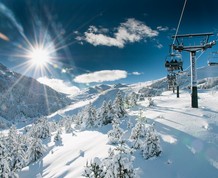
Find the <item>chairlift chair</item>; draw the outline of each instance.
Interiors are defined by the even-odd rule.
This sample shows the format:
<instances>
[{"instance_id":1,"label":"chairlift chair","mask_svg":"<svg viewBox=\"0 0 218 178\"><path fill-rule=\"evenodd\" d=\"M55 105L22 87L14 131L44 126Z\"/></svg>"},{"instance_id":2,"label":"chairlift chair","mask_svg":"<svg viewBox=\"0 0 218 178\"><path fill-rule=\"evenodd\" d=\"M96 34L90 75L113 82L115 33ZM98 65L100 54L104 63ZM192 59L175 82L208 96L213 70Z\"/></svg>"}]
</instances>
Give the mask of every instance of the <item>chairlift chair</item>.
<instances>
[{"instance_id":1,"label":"chairlift chair","mask_svg":"<svg viewBox=\"0 0 218 178\"><path fill-rule=\"evenodd\" d=\"M183 71L183 63L182 59L181 54L177 53L170 53L172 54L168 55L165 61L165 67L166 67L168 71Z\"/></svg>"},{"instance_id":2,"label":"chairlift chair","mask_svg":"<svg viewBox=\"0 0 218 178\"><path fill-rule=\"evenodd\" d=\"M207 64L208 62L208 66L218 66L218 61L216 60L210 60L213 59L218 58L218 52L212 52L212 54L208 59Z\"/></svg>"}]
</instances>

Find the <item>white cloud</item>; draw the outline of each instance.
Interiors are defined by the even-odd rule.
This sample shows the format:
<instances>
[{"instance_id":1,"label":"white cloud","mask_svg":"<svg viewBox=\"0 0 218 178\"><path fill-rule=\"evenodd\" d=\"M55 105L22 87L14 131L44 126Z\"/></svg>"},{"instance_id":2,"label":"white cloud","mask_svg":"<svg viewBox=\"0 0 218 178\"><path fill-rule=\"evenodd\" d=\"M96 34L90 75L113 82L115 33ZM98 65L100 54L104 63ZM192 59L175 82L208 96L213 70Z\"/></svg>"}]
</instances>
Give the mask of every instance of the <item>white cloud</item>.
<instances>
[{"instance_id":1,"label":"white cloud","mask_svg":"<svg viewBox=\"0 0 218 178\"><path fill-rule=\"evenodd\" d=\"M53 79L55 78L51 79L46 77L40 77L42 78L38 78L37 81L39 81L41 83L46 85L59 92L72 95L76 94L81 90L77 87L75 86L73 86L69 83L59 79Z\"/></svg>"},{"instance_id":2,"label":"white cloud","mask_svg":"<svg viewBox=\"0 0 218 178\"><path fill-rule=\"evenodd\" d=\"M136 72L132 72L132 75L142 75L144 73Z\"/></svg>"},{"instance_id":3,"label":"white cloud","mask_svg":"<svg viewBox=\"0 0 218 178\"><path fill-rule=\"evenodd\" d=\"M163 48L163 45L159 43L155 46L160 49Z\"/></svg>"},{"instance_id":4,"label":"white cloud","mask_svg":"<svg viewBox=\"0 0 218 178\"><path fill-rule=\"evenodd\" d=\"M88 32L85 32L85 41L86 41L91 44L95 46L101 45L106 46L115 46L120 48L124 47L124 45L122 41L118 41L117 39L106 36L102 34L95 34L91 32L92 33Z\"/></svg>"},{"instance_id":5,"label":"white cloud","mask_svg":"<svg viewBox=\"0 0 218 178\"><path fill-rule=\"evenodd\" d=\"M146 41L145 39L148 38L152 38L158 36L159 32L155 30L153 30L148 26L144 24L144 23L133 18L129 18L126 22L120 24L120 26L116 28L118 30L111 36L107 35L106 33L110 32L109 31L108 29L102 27L98 28L94 26L90 26L88 30L84 33L84 37L76 37L77 40L82 41L86 41L91 44L95 46L101 45L108 46L113 46L117 47L122 48L128 43L132 43L137 42L143 39Z\"/></svg>"},{"instance_id":6,"label":"white cloud","mask_svg":"<svg viewBox=\"0 0 218 178\"><path fill-rule=\"evenodd\" d=\"M157 30L162 31L168 31L169 29L169 27L165 26L166 27L159 26L158 25Z\"/></svg>"},{"instance_id":7,"label":"white cloud","mask_svg":"<svg viewBox=\"0 0 218 178\"><path fill-rule=\"evenodd\" d=\"M83 74L75 77L74 81L78 83L87 83L98 82L113 81L125 78L127 77L127 72L123 70L101 70L103 71L92 72L94 73Z\"/></svg>"}]
</instances>

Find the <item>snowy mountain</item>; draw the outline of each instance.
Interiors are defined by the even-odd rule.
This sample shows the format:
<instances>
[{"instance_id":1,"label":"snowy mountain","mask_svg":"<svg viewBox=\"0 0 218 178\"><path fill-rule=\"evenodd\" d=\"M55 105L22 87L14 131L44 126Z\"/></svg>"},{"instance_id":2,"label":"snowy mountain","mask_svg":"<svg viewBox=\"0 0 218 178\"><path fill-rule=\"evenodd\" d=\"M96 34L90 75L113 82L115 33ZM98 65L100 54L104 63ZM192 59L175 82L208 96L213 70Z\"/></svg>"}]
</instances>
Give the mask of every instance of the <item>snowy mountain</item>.
<instances>
[{"instance_id":1,"label":"snowy mountain","mask_svg":"<svg viewBox=\"0 0 218 178\"><path fill-rule=\"evenodd\" d=\"M164 92L159 96L153 97L154 105L148 108L148 100L141 101L135 106L127 110L127 116L120 119L119 126L122 132L120 134L122 138L130 148L132 143L131 138L132 133L137 121L140 117L144 120L146 124L151 124L155 122L155 127L160 138L160 143L162 151L161 155L152 159L144 159L142 151L138 149L132 150L131 161L135 160L133 164L129 163L127 157L123 163L127 167L139 168L139 177L144 178L149 177L156 178L165 177L169 178L182 177L186 178L191 177L206 178L204 177L216 178L218 174L218 138L218 110L216 106L218 105L218 91L212 92L205 90L199 93L199 109L194 108L190 108L190 94L186 91L182 91L179 100L171 91ZM111 124L96 128L81 130L74 128L75 136L72 133L62 132L61 136L61 140L59 144L53 141L57 132L53 132L50 140L43 140L47 148L43 157L36 162L22 169L18 176L23 178L36 177L42 177L49 178L53 177L64 178L82 178L86 164L94 161L97 165L110 159L110 151L118 148L117 144L110 144L108 134L113 128ZM60 123L69 123L70 118L64 119ZM115 159L110 163L116 165Z\"/></svg>"},{"instance_id":2,"label":"snowy mountain","mask_svg":"<svg viewBox=\"0 0 218 178\"><path fill-rule=\"evenodd\" d=\"M199 88L212 88L217 86L218 84L218 66L207 66L197 69L198 87ZM163 78L149 83L139 89L139 93L143 94L146 96L152 96L159 95L164 91L168 90L168 83L167 78ZM179 74L178 78L178 82L181 89L189 89L191 84L190 85L191 82L190 71L186 71L184 72Z\"/></svg>"},{"instance_id":3,"label":"snowy mountain","mask_svg":"<svg viewBox=\"0 0 218 178\"><path fill-rule=\"evenodd\" d=\"M102 105L104 101L111 101L113 102L115 98L118 91L121 91L122 95L129 95L133 92L137 93L139 99L142 95L142 101L146 97L152 96L150 97L161 95L163 92L168 90L168 82L166 77L156 80L152 81L148 81L135 84L128 85L120 84L120 83L112 85L104 85L106 84L98 85L85 89L75 96L71 97L74 103L66 109L65 115L78 113L84 107L84 103L88 104L90 101L95 107L99 108ZM198 88L209 89L218 86L218 66L207 66L197 69L198 77ZM190 71L187 71L180 74L178 80L181 89L190 91ZM60 112L64 115L63 111Z\"/></svg>"},{"instance_id":4,"label":"snowy mountain","mask_svg":"<svg viewBox=\"0 0 218 178\"><path fill-rule=\"evenodd\" d=\"M99 89L99 86L90 88L82 92L83 100L75 97L75 102L62 109L39 121L30 126L18 130L22 135L18 138L24 137L21 145L26 149L27 155L26 163L19 169L18 174L21 178L37 177L50 178L56 177L61 178L72 178L93 177L94 171L106 178L117 178L119 174L118 169L129 174L131 178L144 178L149 177L156 178L165 177L169 178L182 177L186 178L193 177L203 178L208 177L213 178L217 178L218 172L218 111L217 107L218 103L218 90L217 86L218 68L214 66L201 68L198 72L199 99L199 108L191 108L191 100L189 86L190 82L188 74L184 73L180 76L182 88L180 98L176 98L172 91L166 91L167 83L166 79L124 86L119 84L120 87L115 86L102 86L106 90ZM148 92L149 97L152 93L152 98L146 97L142 100L138 100L136 105L127 104L126 97L137 95L141 93ZM121 105L125 107L124 117L117 114L120 110ZM109 119L113 118L112 123L110 121L104 124L105 118ZM0 146L4 139L0 138ZM116 104L122 101L120 106ZM36 158L37 161L31 161ZM37 152L33 151L37 148ZM110 100L112 101L109 107ZM10 128L9 133L12 132Z\"/></svg>"},{"instance_id":5,"label":"snowy mountain","mask_svg":"<svg viewBox=\"0 0 218 178\"><path fill-rule=\"evenodd\" d=\"M0 64L0 116L8 120L12 120L24 118L31 118L49 114L58 110L66 106L71 103L70 99L63 94L61 94L47 86L42 84L38 82L32 78L23 76L8 69L4 65Z\"/></svg>"}]
</instances>

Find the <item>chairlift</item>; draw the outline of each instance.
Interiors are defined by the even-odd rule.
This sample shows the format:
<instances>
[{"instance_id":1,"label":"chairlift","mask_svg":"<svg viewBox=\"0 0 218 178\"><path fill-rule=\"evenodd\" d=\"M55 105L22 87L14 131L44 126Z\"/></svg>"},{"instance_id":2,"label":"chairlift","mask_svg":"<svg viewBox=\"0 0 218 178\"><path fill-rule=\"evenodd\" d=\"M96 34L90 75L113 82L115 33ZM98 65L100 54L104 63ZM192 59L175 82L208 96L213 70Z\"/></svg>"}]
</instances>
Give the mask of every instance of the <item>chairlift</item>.
<instances>
[{"instance_id":1,"label":"chairlift","mask_svg":"<svg viewBox=\"0 0 218 178\"><path fill-rule=\"evenodd\" d=\"M168 85L168 89L172 89L175 88L176 84L176 74L174 73L169 74L167 75Z\"/></svg>"},{"instance_id":2,"label":"chairlift","mask_svg":"<svg viewBox=\"0 0 218 178\"><path fill-rule=\"evenodd\" d=\"M218 60L210 60L213 59L218 58L218 52L216 51L217 52L212 52L212 54L208 59L207 64L208 62L208 66L218 66Z\"/></svg>"},{"instance_id":3,"label":"chairlift","mask_svg":"<svg viewBox=\"0 0 218 178\"><path fill-rule=\"evenodd\" d=\"M182 57L180 53L170 53L172 54L168 55L165 61L165 67L166 67L168 71L183 71L183 64Z\"/></svg>"}]
</instances>

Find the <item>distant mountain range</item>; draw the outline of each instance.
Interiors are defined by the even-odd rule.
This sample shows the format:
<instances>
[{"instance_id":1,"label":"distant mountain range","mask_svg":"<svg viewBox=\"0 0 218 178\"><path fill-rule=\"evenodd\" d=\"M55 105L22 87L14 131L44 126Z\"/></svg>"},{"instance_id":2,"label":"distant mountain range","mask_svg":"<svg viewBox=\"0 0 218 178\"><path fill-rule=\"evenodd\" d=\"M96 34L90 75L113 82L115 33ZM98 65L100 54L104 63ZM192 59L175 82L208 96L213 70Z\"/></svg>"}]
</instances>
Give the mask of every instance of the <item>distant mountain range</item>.
<instances>
[{"instance_id":1,"label":"distant mountain range","mask_svg":"<svg viewBox=\"0 0 218 178\"><path fill-rule=\"evenodd\" d=\"M0 116L8 120L13 121L17 119L26 118L32 118L50 114L70 104L71 100L65 95L54 90L47 86L40 83L36 80L32 78L24 76L15 72L11 71L6 67L0 63Z\"/></svg>"},{"instance_id":2,"label":"distant mountain range","mask_svg":"<svg viewBox=\"0 0 218 178\"><path fill-rule=\"evenodd\" d=\"M159 79L159 80L135 84L129 85L118 84L114 85L107 85L103 84L88 88L84 90L79 94L73 97L69 98L64 94L58 92L47 86L40 83L36 80L11 71L7 68L4 65L0 64L0 117L7 119L9 121L13 121L17 119L26 118L32 118L50 114L69 105L73 102L74 104L80 101L92 100L94 106L100 107L104 100L108 101L113 100L117 92L121 91L127 94L129 94L134 91L134 92L147 96L159 95L168 88L168 83L166 78ZM198 69L198 88L212 88L218 86L218 66L212 66L208 67L205 67ZM190 75L189 71L182 73L179 77L179 81L181 89L188 89L190 86Z\"/></svg>"}]
</instances>

